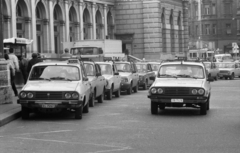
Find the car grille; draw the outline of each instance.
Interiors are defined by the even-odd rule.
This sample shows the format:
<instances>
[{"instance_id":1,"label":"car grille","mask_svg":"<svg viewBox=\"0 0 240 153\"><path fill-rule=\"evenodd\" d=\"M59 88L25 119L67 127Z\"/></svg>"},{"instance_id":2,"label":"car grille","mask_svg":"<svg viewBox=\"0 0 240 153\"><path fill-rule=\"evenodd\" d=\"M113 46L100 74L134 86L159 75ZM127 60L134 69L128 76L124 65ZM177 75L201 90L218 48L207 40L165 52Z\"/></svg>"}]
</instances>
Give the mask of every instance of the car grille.
<instances>
[{"instance_id":1,"label":"car grille","mask_svg":"<svg viewBox=\"0 0 240 153\"><path fill-rule=\"evenodd\" d=\"M50 100L56 100L63 99L63 93L61 92L36 92L35 95L35 99L40 99L40 100L44 99L45 101L45 99Z\"/></svg>"},{"instance_id":2,"label":"car grille","mask_svg":"<svg viewBox=\"0 0 240 153\"><path fill-rule=\"evenodd\" d=\"M163 89L165 90L165 95L190 95L190 89L189 88L185 88L181 87L179 88L167 88Z\"/></svg>"},{"instance_id":3,"label":"car grille","mask_svg":"<svg viewBox=\"0 0 240 153\"><path fill-rule=\"evenodd\" d=\"M228 73L230 71L224 71L220 70L220 73Z\"/></svg>"}]
</instances>

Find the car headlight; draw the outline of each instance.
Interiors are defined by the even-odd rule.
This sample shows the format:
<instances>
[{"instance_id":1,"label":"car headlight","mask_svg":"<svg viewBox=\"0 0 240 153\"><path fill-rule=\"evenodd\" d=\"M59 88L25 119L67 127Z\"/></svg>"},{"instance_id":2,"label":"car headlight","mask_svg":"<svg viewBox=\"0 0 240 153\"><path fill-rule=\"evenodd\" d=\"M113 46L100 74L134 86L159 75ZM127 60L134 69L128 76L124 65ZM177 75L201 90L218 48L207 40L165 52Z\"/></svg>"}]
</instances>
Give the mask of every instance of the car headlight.
<instances>
[{"instance_id":1,"label":"car headlight","mask_svg":"<svg viewBox=\"0 0 240 153\"><path fill-rule=\"evenodd\" d=\"M157 91L158 94L162 94L163 93L163 89L162 88L158 88Z\"/></svg>"},{"instance_id":2,"label":"car headlight","mask_svg":"<svg viewBox=\"0 0 240 153\"><path fill-rule=\"evenodd\" d=\"M65 93L65 97L66 99L70 99L71 98L71 94L69 93Z\"/></svg>"},{"instance_id":3,"label":"car headlight","mask_svg":"<svg viewBox=\"0 0 240 153\"><path fill-rule=\"evenodd\" d=\"M26 98L27 96L28 95L24 92L21 92L20 95L21 98Z\"/></svg>"},{"instance_id":4,"label":"car headlight","mask_svg":"<svg viewBox=\"0 0 240 153\"><path fill-rule=\"evenodd\" d=\"M198 94L203 95L205 91L203 89L199 89L198 92Z\"/></svg>"},{"instance_id":5,"label":"car headlight","mask_svg":"<svg viewBox=\"0 0 240 153\"><path fill-rule=\"evenodd\" d=\"M126 82L128 82L128 78L121 78L121 81L125 83Z\"/></svg>"},{"instance_id":6,"label":"car headlight","mask_svg":"<svg viewBox=\"0 0 240 153\"><path fill-rule=\"evenodd\" d=\"M196 95L198 93L197 89L193 89L192 92L193 95Z\"/></svg>"},{"instance_id":7,"label":"car headlight","mask_svg":"<svg viewBox=\"0 0 240 153\"><path fill-rule=\"evenodd\" d=\"M156 94L157 92L156 88L152 88L151 91L152 94Z\"/></svg>"},{"instance_id":8,"label":"car headlight","mask_svg":"<svg viewBox=\"0 0 240 153\"><path fill-rule=\"evenodd\" d=\"M29 92L28 94L27 92L27 98L31 99L32 97L33 99L33 93Z\"/></svg>"},{"instance_id":9,"label":"car headlight","mask_svg":"<svg viewBox=\"0 0 240 153\"><path fill-rule=\"evenodd\" d=\"M79 97L78 93L72 93L72 97L73 99L77 99Z\"/></svg>"}]
</instances>

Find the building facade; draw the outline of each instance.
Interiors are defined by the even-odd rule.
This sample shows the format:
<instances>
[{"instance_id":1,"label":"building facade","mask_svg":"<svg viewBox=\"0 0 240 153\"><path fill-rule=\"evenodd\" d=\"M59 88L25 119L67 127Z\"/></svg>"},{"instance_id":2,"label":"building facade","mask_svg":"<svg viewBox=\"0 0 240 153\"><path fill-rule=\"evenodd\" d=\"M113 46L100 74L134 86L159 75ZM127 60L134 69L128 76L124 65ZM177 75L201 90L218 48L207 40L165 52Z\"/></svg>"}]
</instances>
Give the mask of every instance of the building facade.
<instances>
[{"instance_id":1,"label":"building facade","mask_svg":"<svg viewBox=\"0 0 240 153\"><path fill-rule=\"evenodd\" d=\"M51 56L57 56L63 52L63 47L62 42L90 39L119 39L123 41L123 53L127 50L131 54L140 58L153 59L160 59L173 58L176 56L184 56L187 50L188 44L188 1L186 0L3 0L4 30L4 38L19 37L29 38L33 40L33 44L27 47L27 53L37 52Z\"/></svg>"},{"instance_id":2,"label":"building facade","mask_svg":"<svg viewBox=\"0 0 240 153\"><path fill-rule=\"evenodd\" d=\"M240 0L189 0L189 17L190 21L189 22L189 31L190 49L197 49L206 48L210 50L216 51L220 53L232 53L232 43L236 42L236 43L240 44L239 40L240 38Z\"/></svg>"}]
</instances>

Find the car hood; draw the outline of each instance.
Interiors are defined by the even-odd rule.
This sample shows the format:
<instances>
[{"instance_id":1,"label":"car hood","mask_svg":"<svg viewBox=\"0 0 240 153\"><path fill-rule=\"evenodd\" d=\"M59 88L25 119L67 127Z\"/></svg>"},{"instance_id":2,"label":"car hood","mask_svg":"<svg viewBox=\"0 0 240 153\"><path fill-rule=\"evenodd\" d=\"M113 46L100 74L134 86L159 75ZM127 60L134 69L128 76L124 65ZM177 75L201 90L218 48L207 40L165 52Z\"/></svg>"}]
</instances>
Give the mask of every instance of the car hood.
<instances>
[{"instance_id":1,"label":"car hood","mask_svg":"<svg viewBox=\"0 0 240 153\"><path fill-rule=\"evenodd\" d=\"M112 75L108 75L104 74L103 76L106 80L110 80L113 76Z\"/></svg>"},{"instance_id":2,"label":"car hood","mask_svg":"<svg viewBox=\"0 0 240 153\"><path fill-rule=\"evenodd\" d=\"M157 78L152 86L161 87L159 86L166 87L202 87L202 86L204 82L203 80L193 79L179 78L175 79L177 78L168 78L164 79L160 78L162 79Z\"/></svg>"},{"instance_id":3,"label":"car hood","mask_svg":"<svg viewBox=\"0 0 240 153\"><path fill-rule=\"evenodd\" d=\"M29 91L75 91L77 86L78 86L78 82L72 81L73 82L67 81L31 81L29 82L24 86L22 90Z\"/></svg>"},{"instance_id":4,"label":"car hood","mask_svg":"<svg viewBox=\"0 0 240 153\"><path fill-rule=\"evenodd\" d=\"M127 77L131 75L131 73L129 72L119 72L119 75L122 77Z\"/></svg>"}]
</instances>

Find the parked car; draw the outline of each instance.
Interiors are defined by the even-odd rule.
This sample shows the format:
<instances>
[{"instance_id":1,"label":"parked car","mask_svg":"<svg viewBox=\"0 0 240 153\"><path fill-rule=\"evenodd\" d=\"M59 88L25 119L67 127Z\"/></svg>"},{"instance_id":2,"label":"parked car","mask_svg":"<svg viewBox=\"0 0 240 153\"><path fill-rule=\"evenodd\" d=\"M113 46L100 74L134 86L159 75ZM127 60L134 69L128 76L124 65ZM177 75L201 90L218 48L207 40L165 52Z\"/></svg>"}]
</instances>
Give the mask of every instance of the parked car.
<instances>
[{"instance_id":1,"label":"parked car","mask_svg":"<svg viewBox=\"0 0 240 153\"><path fill-rule=\"evenodd\" d=\"M144 91L145 90L154 82L156 76L153 70L152 69L152 68L151 64L150 64L146 62L137 62L136 65L139 75L139 87L142 87Z\"/></svg>"},{"instance_id":2,"label":"parked car","mask_svg":"<svg viewBox=\"0 0 240 153\"><path fill-rule=\"evenodd\" d=\"M155 81L151 87L150 86L148 98L150 98L151 102L151 114L158 114L158 108L163 110L167 107L200 107L200 114L205 115L207 114L207 110L209 110L211 91L210 81L214 81L212 78L208 78L206 72L205 67L201 62L173 61L167 62L162 63L159 69L157 77Z\"/></svg>"},{"instance_id":3,"label":"parked car","mask_svg":"<svg viewBox=\"0 0 240 153\"><path fill-rule=\"evenodd\" d=\"M213 62L209 62L211 61L207 62L208 61L205 62L204 63L204 64L208 73L208 77L211 77L215 79L213 80L217 80L219 77L219 70L215 63Z\"/></svg>"},{"instance_id":4,"label":"parked car","mask_svg":"<svg viewBox=\"0 0 240 153\"><path fill-rule=\"evenodd\" d=\"M114 93L115 97L120 97L121 89L121 76L120 76L115 63L112 61L105 62L97 62L97 63L101 68L101 72L104 77L106 80L106 84L105 88L106 92L106 98L109 100L111 100Z\"/></svg>"},{"instance_id":5,"label":"parked car","mask_svg":"<svg viewBox=\"0 0 240 153\"><path fill-rule=\"evenodd\" d=\"M231 81L232 80L236 77L240 77L240 64L236 62L218 62L220 63L216 63L216 64L219 69L219 74L220 78L225 78L227 81L228 77Z\"/></svg>"},{"instance_id":6,"label":"parked car","mask_svg":"<svg viewBox=\"0 0 240 153\"><path fill-rule=\"evenodd\" d=\"M158 70L160 66L160 62L149 62L150 66L151 65L153 72L154 70L155 75L157 75Z\"/></svg>"},{"instance_id":7,"label":"parked car","mask_svg":"<svg viewBox=\"0 0 240 153\"><path fill-rule=\"evenodd\" d=\"M86 74L83 64L77 59L70 59L66 61L43 62L35 65L31 69L27 83L24 86L19 94L18 104L21 104L22 114L22 119L28 119L31 112L46 112L66 110L75 110L75 119L82 119L82 112L88 113L89 109L89 101L91 97L91 86Z\"/></svg>"},{"instance_id":8,"label":"parked car","mask_svg":"<svg viewBox=\"0 0 240 153\"><path fill-rule=\"evenodd\" d=\"M127 95L128 93L129 95L133 92L131 91L134 90L134 92L138 92L138 89L139 75L137 72L137 70L136 66L134 62L126 61L119 61L117 62L116 63L117 69L121 77L121 91L127 91Z\"/></svg>"}]
</instances>

